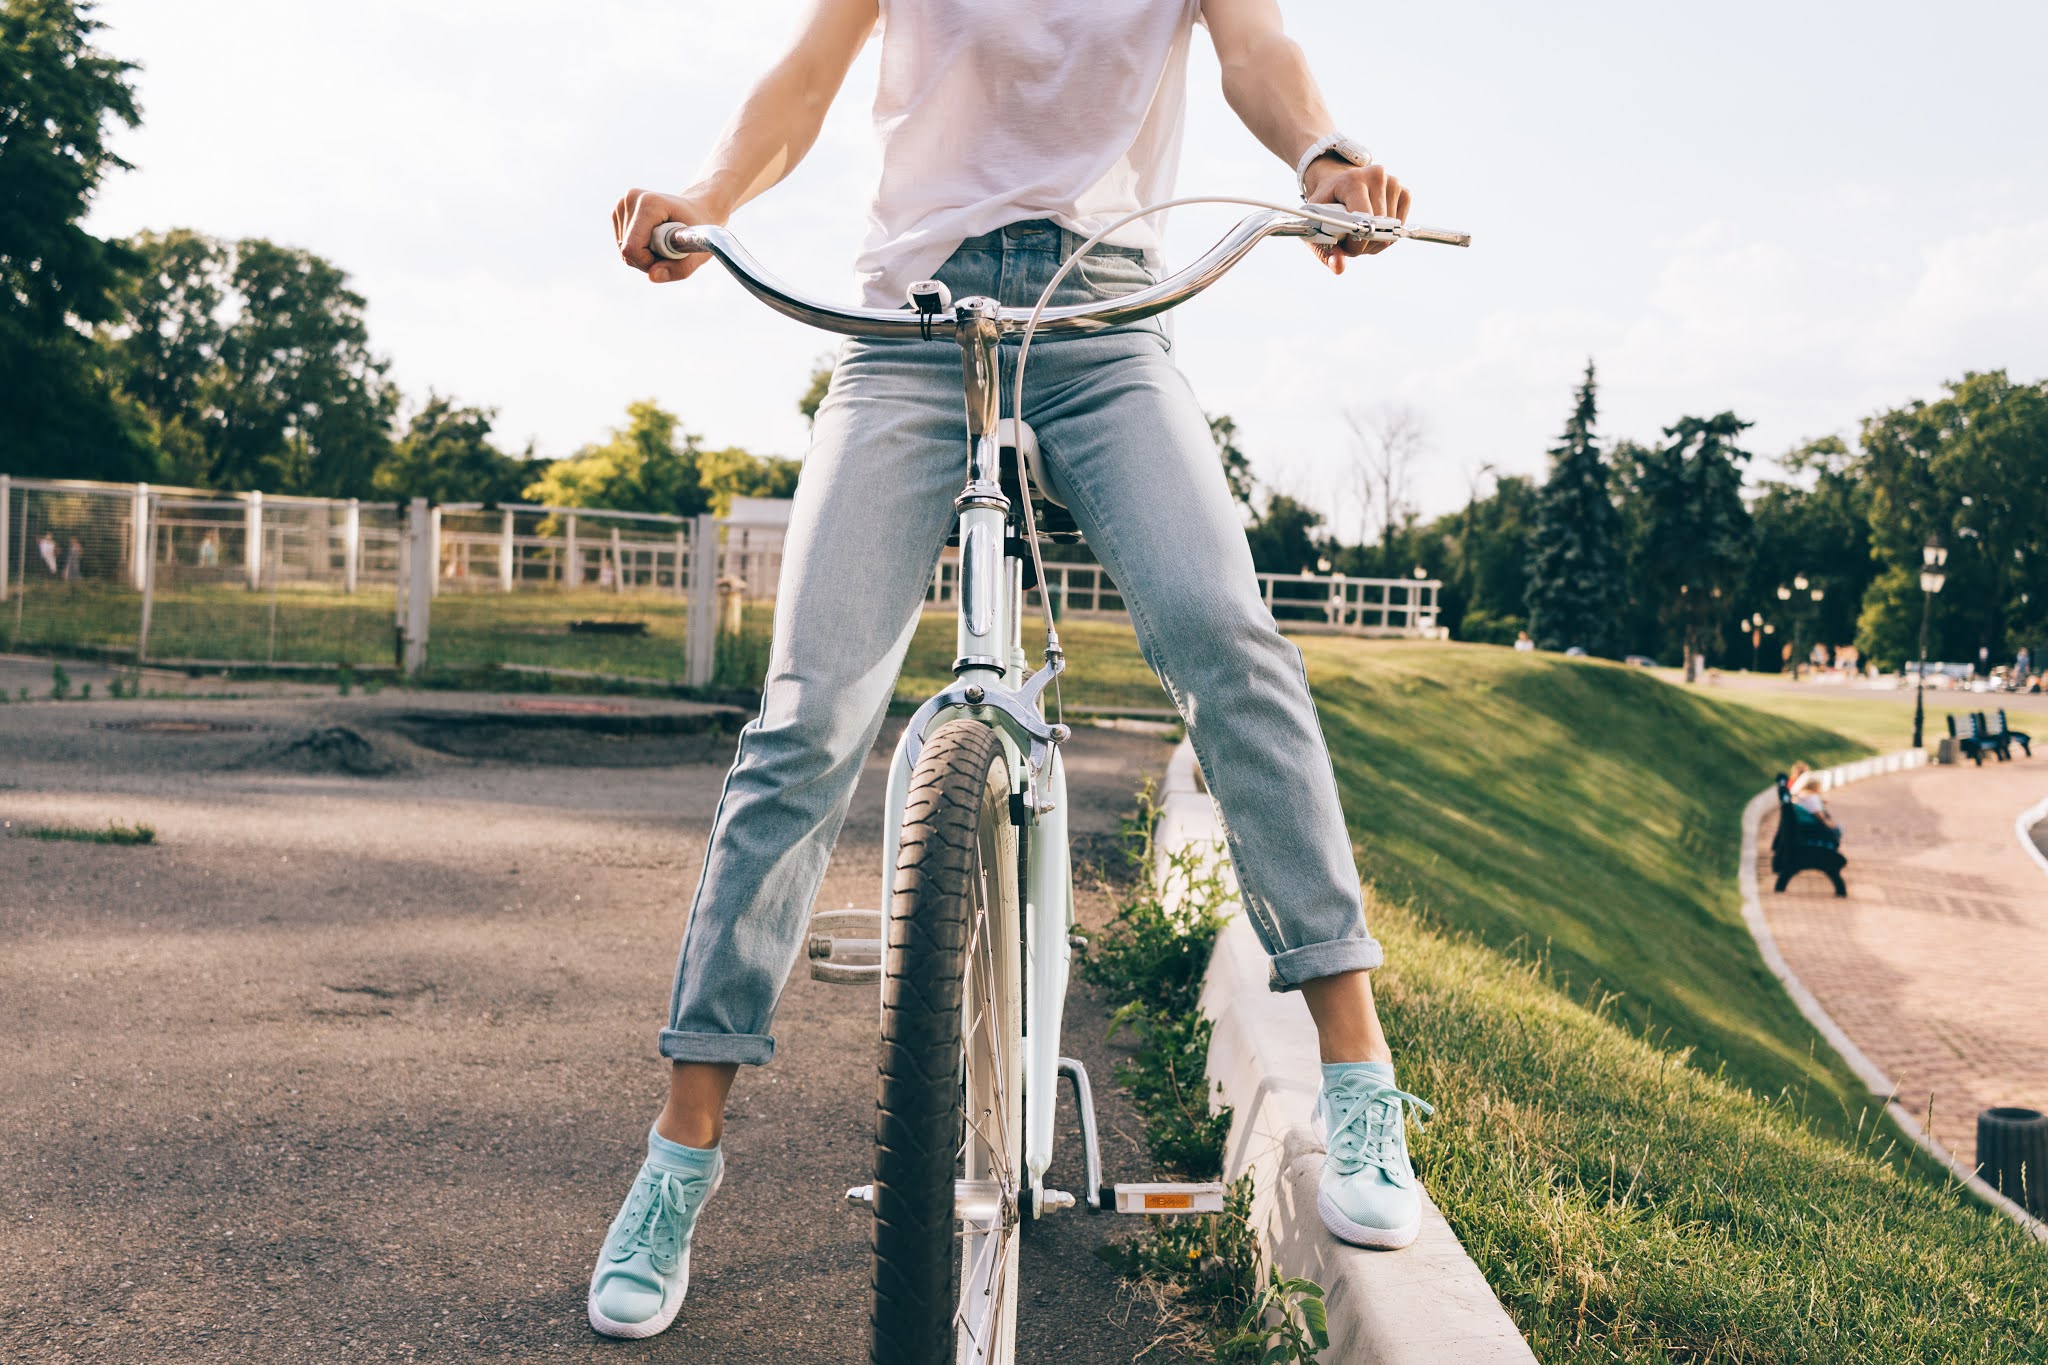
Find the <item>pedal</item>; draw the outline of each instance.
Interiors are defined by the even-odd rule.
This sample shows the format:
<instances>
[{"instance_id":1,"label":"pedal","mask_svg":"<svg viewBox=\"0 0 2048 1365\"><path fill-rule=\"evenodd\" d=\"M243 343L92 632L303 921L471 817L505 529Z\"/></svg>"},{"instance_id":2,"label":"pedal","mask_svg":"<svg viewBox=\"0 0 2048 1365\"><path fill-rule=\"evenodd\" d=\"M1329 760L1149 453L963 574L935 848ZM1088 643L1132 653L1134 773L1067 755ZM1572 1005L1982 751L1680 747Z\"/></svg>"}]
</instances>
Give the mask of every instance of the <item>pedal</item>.
<instances>
[{"instance_id":1,"label":"pedal","mask_svg":"<svg viewBox=\"0 0 2048 1365\"><path fill-rule=\"evenodd\" d=\"M859 984L879 981L883 968L884 933L882 912L873 910L848 909L815 913L808 924L806 950L811 978L835 984Z\"/></svg>"},{"instance_id":2,"label":"pedal","mask_svg":"<svg viewBox=\"0 0 2048 1365\"><path fill-rule=\"evenodd\" d=\"M1115 1212L1122 1214L1179 1215L1223 1212L1225 1187L1222 1183L1204 1183L1143 1183L1119 1184L1114 1187Z\"/></svg>"},{"instance_id":3,"label":"pedal","mask_svg":"<svg viewBox=\"0 0 2048 1365\"><path fill-rule=\"evenodd\" d=\"M1015 1222L1014 1202L1006 1200L1003 1187L994 1181L955 1180L955 1212L958 1219L973 1229L989 1230ZM849 1205L873 1212L876 1188L870 1184L848 1188L844 1198ZM1056 1192L1047 1192L1061 1195L1065 1202L1061 1207L1072 1207L1074 1197Z\"/></svg>"}]
</instances>

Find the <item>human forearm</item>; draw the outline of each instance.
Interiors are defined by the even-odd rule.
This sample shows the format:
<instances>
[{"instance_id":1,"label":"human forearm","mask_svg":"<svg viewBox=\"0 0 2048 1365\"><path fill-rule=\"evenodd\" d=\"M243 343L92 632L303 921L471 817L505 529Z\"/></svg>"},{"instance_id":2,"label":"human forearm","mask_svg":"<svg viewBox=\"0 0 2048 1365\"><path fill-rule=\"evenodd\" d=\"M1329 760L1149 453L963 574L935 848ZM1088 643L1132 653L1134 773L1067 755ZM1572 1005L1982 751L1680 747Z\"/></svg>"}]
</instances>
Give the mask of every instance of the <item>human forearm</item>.
<instances>
[{"instance_id":1,"label":"human forearm","mask_svg":"<svg viewBox=\"0 0 2048 1365\"><path fill-rule=\"evenodd\" d=\"M1226 101L1257 139L1293 170L1308 150L1338 131L1300 46L1286 35L1276 0L1203 0L1203 10L1217 54ZM1302 190L1309 201L1338 204L1351 211L1406 219L1412 195L1381 165L1357 165L1344 156L1326 152L1304 167ZM1333 270L1341 274L1346 256L1376 253L1390 244L1347 242L1317 249Z\"/></svg>"},{"instance_id":2,"label":"human forearm","mask_svg":"<svg viewBox=\"0 0 2048 1365\"><path fill-rule=\"evenodd\" d=\"M690 186L680 195L703 208L709 218L722 222L743 205L786 177L812 148L846 71L846 63L835 64L815 54L798 51L780 63L759 81L726 125ZM857 45L843 53L849 64Z\"/></svg>"},{"instance_id":3,"label":"human forearm","mask_svg":"<svg viewBox=\"0 0 2048 1365\"><path fill-rule=\"evenodd\" d=\"M789 51L757 83L726 126L691 186L678 195L638 189L628 191L613 208L612 225L623 261L658 282L684 279L710 258L696 254L676 263L657 259L648 246L653 231L664 223L722 224L742 205L786 177L813 145L846 72L878 21L878 0L815 0Z\"/></svg>"},{"instance_id":4,"label":"human forearm","mask_svg":"<svg viewBox=\"0 0 2048 1365\"><path fill-rule=\"evenodd\" d=\"M1275 28L1257 30L1235 45L1221 64L1222 90L1227 104L1257 139L1292 169L1305 150L1334 129L1334 123L1300 46L1284 33Z\"/></svg>"}]
</instances>

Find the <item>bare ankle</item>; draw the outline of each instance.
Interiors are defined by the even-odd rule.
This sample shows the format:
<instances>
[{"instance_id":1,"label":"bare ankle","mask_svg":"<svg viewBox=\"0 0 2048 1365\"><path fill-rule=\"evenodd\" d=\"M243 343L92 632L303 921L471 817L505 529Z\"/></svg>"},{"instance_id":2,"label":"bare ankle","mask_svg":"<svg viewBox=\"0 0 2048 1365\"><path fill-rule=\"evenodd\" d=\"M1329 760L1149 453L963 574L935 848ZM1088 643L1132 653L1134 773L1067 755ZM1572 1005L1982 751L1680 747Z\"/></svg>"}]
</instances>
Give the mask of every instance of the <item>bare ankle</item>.
<instances>
[{"instance_id":1,"label":"bare ankle","mask_svg":"<svg viewBox=\"0 0 2048 1365\"><path fill-rule=\"evenodd\" d=\"M676 1062L672 1067L667 1102L655 1124L655 1132L666 1140L703 1150L717 1145L722 1137L724 1109L738 1066L725 1063Z\"/></svg>"}]
</instances>

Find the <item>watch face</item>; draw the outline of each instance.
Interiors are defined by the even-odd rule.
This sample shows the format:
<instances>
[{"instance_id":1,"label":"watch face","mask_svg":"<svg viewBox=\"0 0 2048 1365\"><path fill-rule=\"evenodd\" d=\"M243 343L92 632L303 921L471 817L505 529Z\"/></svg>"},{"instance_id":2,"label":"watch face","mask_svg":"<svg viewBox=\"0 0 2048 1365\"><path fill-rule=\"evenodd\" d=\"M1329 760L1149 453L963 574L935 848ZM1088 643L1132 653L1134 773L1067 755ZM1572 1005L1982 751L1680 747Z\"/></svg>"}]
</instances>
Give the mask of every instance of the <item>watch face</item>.
<instances>
[{"instance_id":1,"label":"watch face","mask_svg":"<svg viewBox=\"0 0 2048 1365\"><path fill-rule=\"evenodd\" d=\"M1360 144L1348 138L1341 138L1331 146L1330 151L1355 165L1364 166L1371 164L1372 160L1370 152Z\"/></svg>"}]
</instances>

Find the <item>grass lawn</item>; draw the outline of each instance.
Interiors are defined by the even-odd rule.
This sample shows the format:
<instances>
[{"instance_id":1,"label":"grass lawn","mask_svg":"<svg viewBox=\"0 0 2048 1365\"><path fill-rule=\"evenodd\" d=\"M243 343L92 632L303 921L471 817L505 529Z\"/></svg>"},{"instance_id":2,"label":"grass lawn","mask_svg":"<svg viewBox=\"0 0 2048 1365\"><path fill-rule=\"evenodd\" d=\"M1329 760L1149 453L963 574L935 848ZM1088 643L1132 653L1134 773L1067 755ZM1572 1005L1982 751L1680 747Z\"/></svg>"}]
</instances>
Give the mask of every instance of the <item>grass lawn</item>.
<instances>
[{"instance_id":1,"label":"grass lawn","mask_svg":"<svg viewBox=\"0 0 2048 1365\"><path fill-rule=\"evenodd\" d=\"M1848 736L1875 752L1890 752L1911 747L1913 704L1911 690L1887 696L1814 686L1797 693L1761 688L1725 686L1708 689L1708 694L1718 700L1756 709ZM1995 699L1967 697L1961 700L1941 691L1926 696L1925 737L1930 747L1947 733L1945 716L1955 714L1959 719L1972 711L1996 705Z\"/></svg>"},{"instance_id":2,"label":"grass lawn","mask_svg":"<svg viewBox=\"0 0 2048 1365\"><path fill-rule=\"evenodd\" d=\"M1171 702L1139 652L1134 632L1126 623L1072 618L1059 623L1061 642L1067 656L1067 669L1060 680L1064 701L1071 707L1170 709ZM897 703L916 705L951 682L955 653L955 616L950 612L926 612L921 619L896 688ZM1024 633L1026 654L1034 668L1039 662L1044 640L1042 618L1027 614Z\"/></svg>"},{"instance_id":3,"label":"grass lawn","mask_svg":"<svg viewBox=\"0 0 2048 1365\"><path fill-rule=\"evenodd\" d=\"M1387 644L1318 639L1302 642L1353 831L1361 874L1380 897L1521 958L1540 958L1581 997L1595 986L1618 995L1618 1016L1697 1051L1706 1070L1725 1062L1734 1078L1770 1096L1789 1090L1826 1122L1854 1129L1862 1088L1821 1043L1764 967L1741 921L1736 882L1740 811L1747 799L1797 758L1821 767L1867 752L1850 739L1608 664L1531 655L1486 646Z\"/></svg>"},{"instance_id":4,"label":"grass lawn","mask_svg":"<svg viewBox=\"0 0 2048 1365\"><path fill-rule=\"evenodd\" d=\"M1572 1001L1538 965L1517 963L1471 939L1428 929L1405 909L1381 906L1374 926L1390 953L1375 981L1405 1084L1438 1104L1438 1114L1414 1141L1415 1159L1431 1193L1541 1359L1547 1362L2005 1362L2048 1359L2048 1253L2009 1220L1886 1159L1884 1130L1841 1138L1643 1038L1613 1016Z\"/></svg>"}]
</instances>

